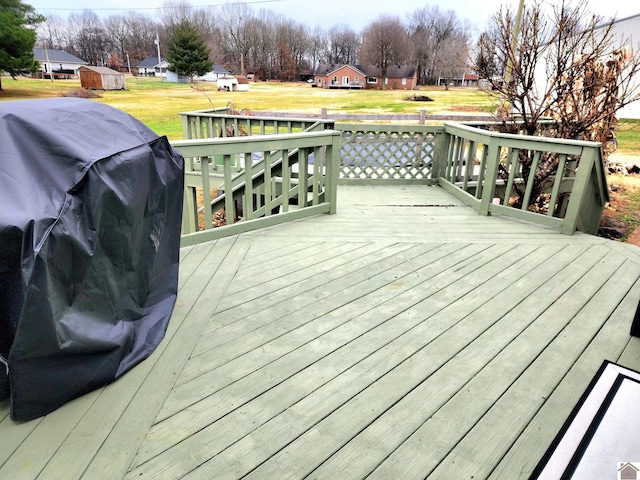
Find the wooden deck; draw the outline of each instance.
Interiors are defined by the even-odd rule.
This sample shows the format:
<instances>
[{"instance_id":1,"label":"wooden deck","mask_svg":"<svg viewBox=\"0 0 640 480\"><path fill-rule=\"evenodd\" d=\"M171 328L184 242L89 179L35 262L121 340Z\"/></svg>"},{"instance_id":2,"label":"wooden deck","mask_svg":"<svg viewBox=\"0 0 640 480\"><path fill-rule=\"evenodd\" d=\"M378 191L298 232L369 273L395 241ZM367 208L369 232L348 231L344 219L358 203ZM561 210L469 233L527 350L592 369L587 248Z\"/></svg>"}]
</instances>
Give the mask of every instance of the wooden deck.
<instances>
[{"instance_id":1,"label":"wooden deck","mask_svg":"<svg viewBox=\"0 0 640 480\"><path fill-rule=\"evenodd\" d=\"M94 479L353 478L515 479L528 477L604 359L640 370L640 339L629 337L631 321L640 296L640 249L584 234L565 236L541 227L502 218L479 216L437 187L339 187L338 215L325 215L188 248L182 251L179 296L166 338L152 356L113 384L78 399L43 418L20 424L8 419L8 405L0 403L0 479Z\"/></svg>"}]
</instances>

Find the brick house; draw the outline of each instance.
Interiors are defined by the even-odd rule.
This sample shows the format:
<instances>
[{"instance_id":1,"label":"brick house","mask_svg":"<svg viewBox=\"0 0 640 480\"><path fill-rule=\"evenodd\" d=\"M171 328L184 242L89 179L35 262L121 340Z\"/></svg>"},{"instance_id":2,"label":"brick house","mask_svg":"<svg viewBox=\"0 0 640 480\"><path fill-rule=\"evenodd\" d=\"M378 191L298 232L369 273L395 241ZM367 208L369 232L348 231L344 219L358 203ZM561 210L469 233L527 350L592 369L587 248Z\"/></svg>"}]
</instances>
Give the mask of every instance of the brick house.
<instances>
[{"instance_id":1,"label":"brick house","mask_svg":"<svg viewBox=\"0 0 640 480\"><path fill-rule=\"evenodd\" d=\"M323 64L319 64L314 73L314 86L322 88L363 89L382 89L383 83L381 68L370 65ZM394 89L411 90L417 88L417 68L414 66L403 66L401 67L393 66L388 68L384 86L387 89Z\"/></svg>"}]
</instances>

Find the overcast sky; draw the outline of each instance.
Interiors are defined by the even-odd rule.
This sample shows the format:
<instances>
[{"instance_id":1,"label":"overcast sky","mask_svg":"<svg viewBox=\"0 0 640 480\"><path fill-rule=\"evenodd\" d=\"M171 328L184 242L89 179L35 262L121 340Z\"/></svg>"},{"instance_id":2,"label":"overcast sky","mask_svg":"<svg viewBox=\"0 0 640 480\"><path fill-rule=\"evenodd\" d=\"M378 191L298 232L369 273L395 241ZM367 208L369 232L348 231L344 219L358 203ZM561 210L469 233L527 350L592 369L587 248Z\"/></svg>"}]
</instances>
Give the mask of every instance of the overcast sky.
<instances>
[{"instance_id":1,"label":"overcast sky","mask_svg":"<svg viewBox=\"0 0 640 480\"><path fill-rule=\"evenodd\" d=\"M519 0L511 0L379 0L250 0L241 3L247 3L255 13L262 9L269 10L310 27L320 26L325 29L338 24L346 24L358 32L382 14L389 14L405 18L407 14L423 7L437 5L441 11L454 10L460 19L467 19L481 31L492 14L499 10L501 5L510 5L516 10ZM101 0L90 2L84 0L22 0L42 13L55 14L65 19L71 12L81 12L90 3L90 8L102 17L124 13L129 10L135 10L153 17L164 4L166 0ZM614 17L623 18L640 13L640 7L634 0L590 0L589 4L592 11L607 18ZM195 7L224 5L225 0L192 0L188 2ZM557 3L561 0L544 0L548 4Z\"/></svg>"}]
</instances>

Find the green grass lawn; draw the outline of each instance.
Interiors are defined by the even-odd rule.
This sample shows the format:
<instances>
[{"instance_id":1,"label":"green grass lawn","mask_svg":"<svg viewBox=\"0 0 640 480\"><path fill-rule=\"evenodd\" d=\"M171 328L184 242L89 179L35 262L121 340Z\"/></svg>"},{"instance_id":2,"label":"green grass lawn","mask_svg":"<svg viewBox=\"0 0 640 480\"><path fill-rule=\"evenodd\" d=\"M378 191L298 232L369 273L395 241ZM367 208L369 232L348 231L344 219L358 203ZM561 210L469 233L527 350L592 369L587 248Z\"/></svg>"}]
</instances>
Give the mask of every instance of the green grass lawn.
<instances>
[{"instance_id":1,"label":"green grass lawn","mask_svg":"<svg viewBox=\"0 0 640 480\"><path fill-rule=\"evenodd\" d=\"M133 115L159 134L166 135L171 139L181 139L181 125L180 112L232 105L237 110L263 110L308 113L320 113L323 107L333 113L402 113L417 114L424 109L429 114L454 113L485 113L495 110L495 99L486 93L473 89L452 89L448 91L437 87L421 89L420 94L434 99L429 102L408 101L407 98L417 92L392 90L333 90L313 88L308 83L259 82L251 84L249 92L234 92L218 91L214 82L200 82L195 85L168 83L157 79L126 76L127 89L120 91L97 91L99 96L96 100L113 106ZM19 78L15 81L5 76L2 83L4 90L0 92L0 100L10 100L55 97L72 93L80 88L79 80L46 80Z\"/></svg>"},{"instance_id":2,"label":"green grass lawn","mask_svg":"<svg viewBox=\"0 0 640 480\"><path fill-rule=\"evenodd\" d=\"M421 87L420 92L392 90L340 90L313 88L307 83L252 82L248 92L234 92L218 91L214 82L199 82L195 85L170 83L153 78L126 76L127 90L98 92L96 100L118 108L136 117L157 133L173 140L182 138L180 112L232 105L237 110L263 110L308 113L319 113L323 107L331 113L401 113L416 114L424 109L429 114L461 113L466 114L488 113L496 110L498 99L489 93L470 88L453 88L447 91L442 87ZM80 89L80 80L48 80L2 77L2 85L4 90L0 92L0 101L5 100L57 97ZM640 121L622 121L618 129L619 153L630 154L640 151ZM428 102L407 101L416 94L427 96L433 100Z\"/></svg>"}]
</instances>

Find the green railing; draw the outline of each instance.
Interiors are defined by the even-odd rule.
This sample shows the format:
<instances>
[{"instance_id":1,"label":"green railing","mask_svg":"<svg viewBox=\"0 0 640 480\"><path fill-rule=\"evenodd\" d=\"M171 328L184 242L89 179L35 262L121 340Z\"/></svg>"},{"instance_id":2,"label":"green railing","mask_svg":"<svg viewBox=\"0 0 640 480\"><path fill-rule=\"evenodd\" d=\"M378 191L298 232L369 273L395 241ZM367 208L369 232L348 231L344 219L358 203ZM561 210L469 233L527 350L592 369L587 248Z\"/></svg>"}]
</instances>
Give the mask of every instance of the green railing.
<instances>
[{"instance_id":1,"label":"green railing","mask_svg":"<svg viewBox=\"0 0 640 480\"><path fill-rule=\"evenodd\" d=\"M274 134L248 137L191 139L171 142L185 157L185 193L181 245L186 246L306 217L322 213L336 213L336 190L339 159L340 133L327 130L319 132L309 132L294 134Z\"/></svg>"},{"instance_id":2,"label":"green railing","mask_svg":"<svg viewBox=\"0 0 640 480\"><path fill-rule=\"evenodd\" d=\"M334 128L334 121L311 119L285 119L277 117L271 117L236 114L232 114L229 108L216 109L187 112L181 112L183 135L183 139L196 139L261 135L272 134L299 133L307 131L318 131Z\"/></svg>"},{"instance_id":3,"label":"green railing","mask_svg":"<svg viewBox=\"0 0 640 480\"><path fill-rule=\"evenodd\" d=\"M436 126L404 125L336 124L334 128L342 133L339 183L353 184L390 183L433 183L437 180L432 175L433 161L439 146L443 139L444 128Z\"/></svg>"},{"instance_id":4,"label":"green railing","mask_svg":"<svg viewBox=\"0 0 640 480\"><path fill-rule=\"evenodd\" d=\"M595 143L495 133L476 123L472 126L454 122L446 122L441 126L404 125L338 124L317 119L266 117L247 115L230 115L227 111L206 111L182 113L185 138L203 138L245 135L239 142L250 142L265 134L290 140L306 131L321 131L332 129L339 132L340 140L334 143L332 155L336 156L336 171L331 171L338 183L363 184L383 183L402 184L438 184L485 215L493 213L514 217L551 227L569 235L578 230L589 233L596 233L608 195L600 143ZM235 177L233 189L242 189L245 166L230 154L225 166ZM220 151L209 154L218 160L208 163L208 173L216 174L220 165ZM287 154L298 147L287 146ZM197 165L192 173L199 176Z\"/></svg>"},{"instance_id":5,"label":"green railing","mask_svg":"<svg viewBox=\"0 0 640 480\"><path fill-rule=\"evenodd\" d=\"M487 215L494 213L530 221L552 227L566 234L572 234L577 230L592 234L596 233L603 210L608 198L608 193L600 143L496 133L455 123L445 123L445 133L444 141L436 159L438 183L447 190L475 208L480 214Z\"/></svg>"}]
</instances>

